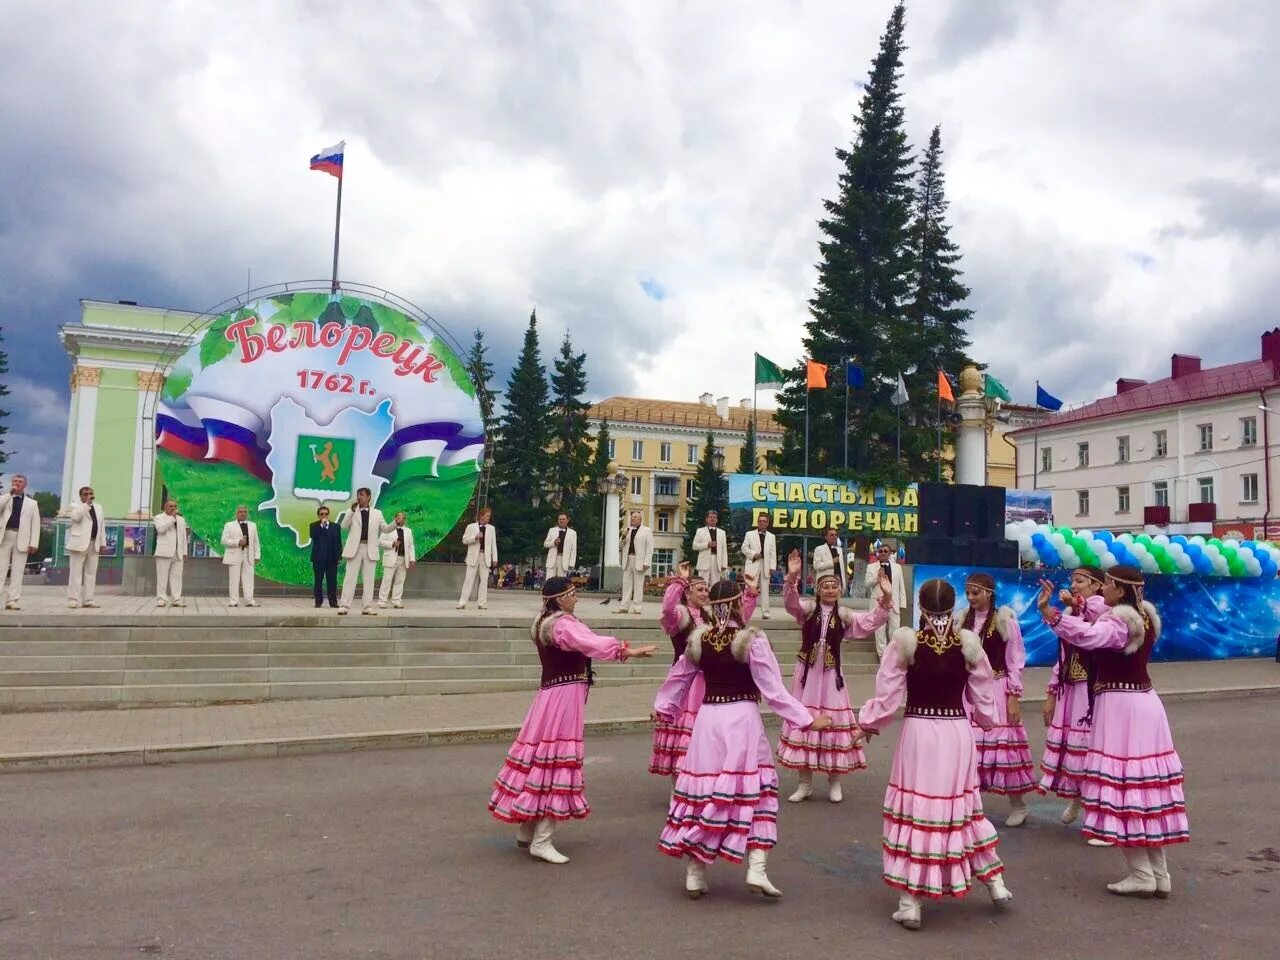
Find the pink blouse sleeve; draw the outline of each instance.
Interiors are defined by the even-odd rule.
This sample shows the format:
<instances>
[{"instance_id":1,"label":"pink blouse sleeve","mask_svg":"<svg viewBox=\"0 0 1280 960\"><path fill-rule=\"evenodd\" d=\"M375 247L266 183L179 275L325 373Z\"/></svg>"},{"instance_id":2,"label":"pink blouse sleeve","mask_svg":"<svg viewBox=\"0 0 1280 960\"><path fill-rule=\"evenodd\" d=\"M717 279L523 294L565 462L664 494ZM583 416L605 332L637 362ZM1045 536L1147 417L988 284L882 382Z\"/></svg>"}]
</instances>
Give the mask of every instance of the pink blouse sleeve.
<instances>
[{"instance_id":1,"label":"pink blouse sleeve","mask_svg":"<svg viewBox=\"0 0 1280 960\"><path fill-rule=\"evenodd\" d=\"M669 636L675 634L680 628L682 601L689 582L681 578L673 578L666 586L663 597L660 618L660 626Z\"/></svg>"},{"instance_id":2,"label":"pink blouse sleeve","mask_svg":"<svg viewBox=\"0 0 1280 960\"><path fill-rule=\"evenodd\" d=\"M678 718L683 711L688 690L700 669L686 656L681 656L671 667L655 698L654 712L670 722Z\"/></svg>"},{"instance_id":3,"label":"pink blouse sleeve","mask_svg":"<svg viewBox=\"0 0 1280 960\"><path fill-rule=\"evenodd\" d=\"M1104 599L1099 595L1094 594L1085 601L1083 615L1085 619L1091 622L1097 621L1108 609Z\"/></svg>"},{"instance_id":4,"label":"pink blouse sleeve","mask_svg":"<svg viewBox=\"0 0 1280 960\"><path fill-rule=\"evenodd\" d=\"M813 716L807 708L786 690L779 666L770 644L764 634L758 633L753 637L748 653L748 664L753 679L762 697L774 713L800 728L806 728L813 722Z\"/></svg>"},{"instance_id":5,"label":"pink blouse sleeve","mask_svg":"<svg viewBox=\"0 0 1280 960\"><path fill-rule=\"evenodd\" d=\"M1026 655L1025 646L1019 623L1014 615L1010 623L1010 631L1006 646L1006 660L1007 680L1006 687L1009 692L1019 697L1023 696L1022 674L1026 664Z\"/></svg>"},{"instance_id":6,"label":"pink blouse sleeve","mask_svg":"<svg viewBox=\"0 0 1280 960\"><path fill-rule=\"evenodd\" d=\"M810 611L806 609L805 599L800 596L796 579L784 578L783 593L784 609L801 625L808 617Z\"/></svg>"},{"instance_id":7,"label":"pink blouse sleeve","mask_svg":"<svg viewBox=\"0 0 1280 960\"><path fill-rule=\"evenodd\" d=\"M877 603L870 611L853 611L843 608L848 615L845 624L845 638L865 638L870 636L887 621L890 610L887 606Z\"/></svg>"},{"instance_id":8,"label":"pink blouse sleeve","mask_svg":"<svg viewBox=\"0 0 1280 960\"><path fill-rule=\"evenodd\" d=\"M879 731L891 723L894 715L906 696L907 666L903 663L896 641L891 641L885 651L876 675L874 696L865 703L858 712L858 724L865 729Z\"/></svg>"},{"instance_id":9,"label":"pink blouse sleeve","mask_svg":"<svg viewBox=\"0 0 1280 960\"><path fill-rule=\"evenodd\" d=\"M966 686L966 694L971 716L980 725L994 725L997 720L995 697L997 687L989 660L984 651L976 663L968 665L968 676Z\"/></svg>"},{"instance_id":10,"label":"pink blouse sleeve","mask_svg":"<svg viewBox=\"0 0 1280 960\"><path fill-rule=\"evenodd\" d=\"M744 624L749 622L756 608L759 598L759 594L758 590L753 590L744 586L744 594L742 602L742 611Z\"/></svg>"},{"instance_id":11,"label":"pink blouse sleeve","mask_svg":"<svg viewBox=\"0 0 1280 960\"><path fill-rule=\"evenodd\" d=\"M1114 617L1105 617L1093 623L1079 617L1063 614L1051 628L1057 635L1068 643L1081 649L1090 650L1123 649L1128 641L1128 630L1124 622Z\"/></svg>"},{"instance_id":12,"label":"pink blouse sleeve","mask_svg":"<svg viewBox=\"0 0 1280 960\"><path fill-rule=\"evenodd\" d=\"M565 616L556 620L552 632L553 642L562 649L571 650L587 655L593 659L621 661L627 658L627 644L615 638L596 634L580 621L571 616Z\"/></svg>"}]
</instances>

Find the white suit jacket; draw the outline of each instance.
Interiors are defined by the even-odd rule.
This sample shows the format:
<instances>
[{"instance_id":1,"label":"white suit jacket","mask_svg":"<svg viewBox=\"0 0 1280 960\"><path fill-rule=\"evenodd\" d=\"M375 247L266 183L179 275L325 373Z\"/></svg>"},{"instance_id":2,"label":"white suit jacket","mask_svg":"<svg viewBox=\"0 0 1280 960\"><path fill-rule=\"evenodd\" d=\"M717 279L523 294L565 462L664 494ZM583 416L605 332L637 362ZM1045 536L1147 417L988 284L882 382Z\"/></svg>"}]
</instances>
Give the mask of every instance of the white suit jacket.
<instances>
[{"instance_id":1,"label":"white suit jacket","mask_svg":"<svg viewBox=\"0 0 1280 960\"><path fill-rule=\"evenodd\" d=\"M17 534L17 547L22 551L38 546L40 533L40 518L37 504L33 496L27 492L23 497L21 514ZM0 536L6 528L12 512L12 495L7 491L0 494Z\"/></svg>"},{"instance_id":2,"label":"white suit jacket","mask_svg":"<svg viewBox=\"0 0 1280 960\"><path fill-rule=\"evenodd\" d=\"M225 523L221 538L223 549L223 564L230 566L246 562L252 565L261 559L261 551L256 524L252 521L246 521L248 532L248 546L241 549L238 542L242 536L239 521L233 520Z\"/></svg>"},{"instance_id":3,"label":"white suit jacket","mask_svg":"<svg viewBox=\"0 0 1280 960\"><path fill-rule=\"evenodd\" d=\"M105 531L104 518L100 504L95 503L91 505L80 502L74 505L70 511L70 525L65 545L65 553L97 552L105 541ZM97 542L91 544L92 522L91 508L98 520L98 535Z\"/></svg>"},{"instance_id":4,"label":"white suit jacket","mask_svg":"<svg viewBox=\"0 0 1280 960\"><path fill-rule=\"evenodd\" d=\"M763 557L763 571L766 576L777 568L776 536L770 531L765 532L763 546L761 542L761 536L758 529L752 529L745 535L741 548L743 554L748 563L754 563Z\"/></svg>"},{"instance_id":5,"label":"white suit jacket","mask_svg":"<svg viewBox=\"0 0 1280 960\"><path fill-rule=\"evenodd\" d=\"M462 540L463 544L468 546L465 563L468 567L483 566L487 568L494 566L497 562L497 535L495 526L491 523L485 524L484 564L481 564L479 537L479 523L473 521L465 529Z\"/></svg>"},{"instance_id":6,"label":"white suit jacket","mask_svg":"<svg viewBox=\"0 0 1280 960\"><path fill-rule=\"evenodd\" d=\"M708 575L712 559L712 550L715 549L719 562L719 568L722 572L727 569L729 560L726 535L724 529L717 527L714 531L716 535L714 549L710 529L704 526L697 529L691 546L697 554L696 571L704 576Z\"/></svg>"},{"instance_id":7,"label":"white suit jacket","mask_svg":"<svg viewBox=\"0 0 1280 960\"><path fill-rule=\"evenodd\" d=\"M345 512L340 521L341 528L347 531L341 556L345 559L356 558L360 551L361 536L360 507ZM379 556L379 544L381 535L395 525L386 523L381 511L371 505L368 509L369 518L368 527L368 538L365 545L365 555L368 559L376 561Z\"/></svg>"},{"instance_id":8,"label":"white suit jacket","mask_svg":"<svg viewBox=\"0 0 1280 960\"><path fill-rule=\"evenodd\" d=\"M163 513L153 518L156 534L155 556L165 558L180 558L186 556L187 546L187 523L181 515L170 516Z\"/></svg>"},{"instance_id":9,"label":"white suit jacket","mask_svg":"<svg viewBox=\"0 0 1280 960\"><path fill-rule=\"evenodd\" d=\"M390 530L383 533L379 539L383 552L382 562L385 570L394 567L398 556L395 549L397 539L396 530L393 524ZM406 564L417 561L412 532L406 525L404 529L405 553L404 557Z\"/></svg>"},{"instance_id":10,"label":"white suit jacket","mask_svg":"<svg viewBox=\"0 0 1280 960\"><path fill-rule=\"evenodd\" d=\"M651 529L642 523L636 530L634 559L636 563L635 568L643 572L647 572L651 566L653 546L653 537ZM630 568L630 557L628 553L631 527L629 525L619 539L619 553L621 565L624 569Z\"/></svg>"},{"instance_id":11,"label":"white suit jacket","mask_svg":"<svg viewBox=\"0 0 1280 960\"><path fill-rule=\"evenodd\" d=\"M845 552L843 546L837 543L838 560L832 557L829 545L825 541L814 548L812 560L813 573L815 580L820 576L833 573L840 577L842 587L847 587L847 575L844 562Z\"/></svg>"},{"instance_id":12,"label":"white suit jacket","mask_svg":"<svg viewBox=\"0 0 1280 960\"><path fill-rule=\"evenodd\" d=\"M891 577L893 586L892 595L892 609L900 609L906 606L905 589L901 566L892 558L889 562L891 567ZM874 557L868 561L865 577L865 584L870 591L876 587L881 570L880 561Z\"/></svg>"},{"instance_id":13,"label":"white suit jacket","mask_svg":"<svg viewBox=\"0 0 1280 960\"><path fill-rule=\"evenodd\" d=\"M567 527L563 551L561 558L565 568L570 569L576 566L577 542L577 532L571 527ZM548 532L543 545L548 551L546 559L546 565L549 569L556 560L556 553L554 549L560 530L559 526L553 526Z\"/></svg>"}]
</instances>

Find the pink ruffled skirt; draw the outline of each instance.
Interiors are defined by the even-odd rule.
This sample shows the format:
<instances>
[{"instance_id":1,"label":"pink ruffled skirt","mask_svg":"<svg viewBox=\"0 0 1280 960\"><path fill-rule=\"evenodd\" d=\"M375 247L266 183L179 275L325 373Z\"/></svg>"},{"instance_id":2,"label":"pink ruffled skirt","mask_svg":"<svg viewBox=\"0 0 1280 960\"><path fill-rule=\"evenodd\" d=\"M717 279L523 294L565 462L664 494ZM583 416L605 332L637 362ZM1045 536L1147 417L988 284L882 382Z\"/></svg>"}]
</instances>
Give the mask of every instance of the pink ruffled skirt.
<instances>
[{"instance_id":1,"label":"pink ruffled skirt","mask_svg":"<svg viewBox=\"0 0 1280 960\"><path fill-rule=\"evenodd\" d=\"M655 723L649 772L656 775L669 776L677 771L687 753L694 723L705 693L705 680L700 670L694 677L690 685L681 717L670 724L660 720Z\"/></svg>"},{"instance_id":2,"label":"pink ruffled skirt","mask_svg":"<svg viewBox=\"0 0 1280 960\"><path fill-rule=\"evenodd\" d=\"M1052 719L1045 732L1045 747L1041 765L1041 779L1037 789L1042 793L1053 793L1062 798L1073 800L1079 798L1081 791L1081 782L1090 740L1091 730L1089 725L1079 723L1088 711L1088 684L1081 682L1061 684Z\"/></svg>"},{"instance_id":3,"label":"pink ruffled skirt","mask_svg":"<svg viewBox=\"0 0 1280 960\"><path fill-rule=\"evenodd\" d=\"M1007 704L1007 676L996 680L995 706L996 724L989 732L972 723L972 733L977 749L977 767L980 786L983 791L1001 795L1020 795L1035 790L1034 765L1025 728L1021 722L1014 724L1009 722Z\"/></svg>"},{"instance_id":4,"label":"pink ruffled skirt","mask_svg":"<svg viewBox=\"0 0 1280 960\"><path fill-rule=\"evenodd\" d=\"M1182 763L1174 747L1163 704L1153 689L1144 692L1106 691L1096 694L1091 739L1082 774L1081 798L1084 809L1083 833L1086 837L1104 839L1118 846L1160 846L1188 842L1190 834L1184 796Z\"/></svg>"},{"instance_id":5,"label":"pink ruffled skirt","mask_svg":"<svg viewBox=\"0 0 1280 960\"><path fill-rule=\"evenodd\" d=\"M496 778L488 808L494 817L507 823L519 823L545 818L557 820L582 819L589 815L590 807L585 796L582 772L583 756L584 709L588 688L585 682L563 684L539 690Z\"/></svg>"},{"instance_id":6,"label":"pink ruffled skirt","mask_svg":"<svg viewBox=\"0 0 1280 960\"><path fill-rule=\"evenodd\" d=\"M690 856L709 864L719 858L738 864L750 849L771 849L777 842L778 779L757 704L751 701L705 705L698 711L687 753L671 797L667 818L658 842L659 851L674 857Z\"/></svg>"},{"instance_id":7,"label":"pink ruffled skirt","mask_svg":"<svg viewBox=\"0 0 1280 960\"><path fill-rule=\"evenodd\" d=\"M838 775L867 767L864 751L854 746L852 729L855 724L855 716L851 708L847 688L837 688L836 681L838 674L834 669L811 667L806 683L802 684L804 665L797 662L792 683L792 695L799 700L816 716L830 716L834 724L825 730L815 731L796 727L789 721L784 721L779 741L777 762L781 765L796 770Z\"/></svg>"},{"instance_id":8,"label":"pink ruffled skirt","mask_svg":"<svg viewBox=\"0 0 1280 960\"><path fill-rule=\"evenodd\" d=\"M889 886L924 898L964 897L975 878L986 883L1005 869L997 854L998 835L984 814L976 769L976 749L967 718L943 719L908 717L904 721L891 770L883 808L883 852L884 880Z\"/></svg>"}]
</instances>

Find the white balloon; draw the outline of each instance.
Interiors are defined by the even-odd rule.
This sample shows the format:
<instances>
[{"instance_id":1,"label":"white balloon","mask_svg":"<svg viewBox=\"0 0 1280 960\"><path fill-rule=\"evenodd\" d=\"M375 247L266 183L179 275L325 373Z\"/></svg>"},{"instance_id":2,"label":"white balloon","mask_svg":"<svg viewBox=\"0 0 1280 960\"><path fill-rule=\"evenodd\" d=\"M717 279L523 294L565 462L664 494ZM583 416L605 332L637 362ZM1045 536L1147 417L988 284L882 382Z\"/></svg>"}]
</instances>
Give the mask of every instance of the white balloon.
<instances>
[{"instance_id":1,"label":"white balloon","mask_svg":"<svg viewBox=\"0 0 1280 960\"><path fill-rule=\"evenodd\" d=\"M1110 568L1118 564L1118 561L1114 554L1108 551L1099 557L1100 566L1105 570Z\"/></svg>"},{"instance_id":2,"label":"white balloon","mask_svg":"<svg viewBox=\"0 0 1280 960\"><path fill-rule=\"evenodd\" d=\"M1144 544L1135 541L1127 545L1129 552L1141 561L1145 557L1149 556L1149 552L1147 548Z\"/></svg>"},{"instance_id":3,"label":"white balloon","mask_svg":"<svg viewBox=\"0 0 1280 960\"><path fill-rule=\"evenodd\" d=\"M1203 546L1207 543L1206 538L1200 535L1193 535L1188 542Z\"/></svg>"},{"instance_id":4,"label":"white balloon","mask_svg":"<svg viewBox=\"0 0 1280 960\"><path fill-rule=\"evenodd\" d=\"M1163 534L1159 534L1152 538L1153 542L1158 544L1167 546L1170 542L1169 537Z\"/></svg>"},{"instance_id":5,"label":"white balloon","mask_svg":"<svg viewBox=\"0 0 1280 960\"><path fill-rule=\"evenodd\" d=\"M1194 566L1190 557L1184 553L1177 558L1176 564L1178 572L1182 574L1188 574L1193 572Z\"/></svg>"},{"instance_id":6,"label":"white balloon","mask_svg":"<svg viewBox=\"0 0 1280 960\"><path fill-rule=\"evenodd\" d=\"M1133 541L1133 536L1128 533L1123 533L1116 539L1123 543L1127 545L1131 544Z\"/></svg>"},{"instance_id":7,"label":"white balloon","mask_svg":"<svg viewBox=\"0 0 1280 960\"><path fill-rule=\"evenodd\" d=\"M1256 577L1261 576L1261 564L1256 558L1252 557L1245 561L1245 567L1249 576Z\"/></svg>"},{"instance_id":8,"label":"white balloon","mask_svg":"<svg viewBox=\"0 0 1280 960\"><path fill-rule=\"evenodd\" d=\"M1077 535L1079 536L1087 542L1093 539L1094 533L1088 529L1081 529L1076 531Z\"/></svg>"},{"instance_id":9,"label":"white balloon","mask_svg":"<svg viewBox=\"0 0 1280 960\"><path fill-rule=\"evenodd\" d=\"M1254 558L1255 556L1254 550L1248 547L1238 547L1238 554L1243 560L1247 561Z\"/></svg>"},{"instance_id":10,"label":"white balloon","mask_svg":"<svg viewBox=\"0 0 1280 960\"><path fill-rule=\"evenodd\" d=\"M1185 556L1185 548L1180 544L1171 542L1167 545L1166 549L1169 554L1176 559Z\"/></svg>"},{"instance_id":11,"label":"white balloon","mask_svg":"<svg viewBox=\"0 0 1280 960\"><path fill-rule=\"evenodd\" d=\"M1235 547L1238 551L1240 543L1241 542L1233 538L1227 538L1222 541L1224 547L1230 546L1231 547Z\"/></svg>"},{"instance_id":12,"label":"white balloon","mask_svg":"<svg viewBox=\"0 0 1280 960\"><path fill-rule=\"evenodd\" d=\"M1140 569L1145 573L1154 573L1158 572L1158 566L1153 556L1147 554L1142 557L1140 563Z\"/></svg>"}]
</instances>

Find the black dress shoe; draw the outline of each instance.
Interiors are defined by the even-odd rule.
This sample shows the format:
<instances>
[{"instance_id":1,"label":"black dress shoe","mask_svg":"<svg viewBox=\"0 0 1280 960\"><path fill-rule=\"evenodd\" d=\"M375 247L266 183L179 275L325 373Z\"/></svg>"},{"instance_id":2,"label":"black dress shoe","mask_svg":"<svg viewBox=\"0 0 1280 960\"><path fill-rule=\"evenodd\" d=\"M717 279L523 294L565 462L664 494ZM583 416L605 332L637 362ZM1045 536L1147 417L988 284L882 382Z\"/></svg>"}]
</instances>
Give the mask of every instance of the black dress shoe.
<instances>
[{"instance_id":1,"label":"black dress shoe","mask_svg":"<svg viewBox=\"0 0 1280 960\"><path fill-rule=\"evenodd\" d=\"M322 604L320 603L316 603L314 604L315 608L321 608L322 606Z\"/></svg>"}]
</instances>

